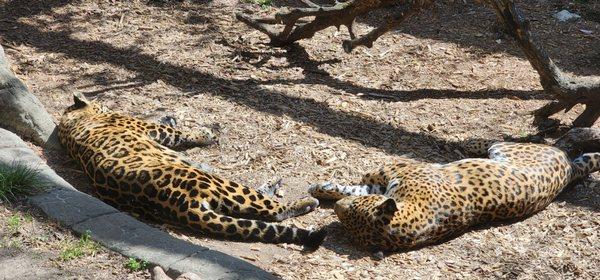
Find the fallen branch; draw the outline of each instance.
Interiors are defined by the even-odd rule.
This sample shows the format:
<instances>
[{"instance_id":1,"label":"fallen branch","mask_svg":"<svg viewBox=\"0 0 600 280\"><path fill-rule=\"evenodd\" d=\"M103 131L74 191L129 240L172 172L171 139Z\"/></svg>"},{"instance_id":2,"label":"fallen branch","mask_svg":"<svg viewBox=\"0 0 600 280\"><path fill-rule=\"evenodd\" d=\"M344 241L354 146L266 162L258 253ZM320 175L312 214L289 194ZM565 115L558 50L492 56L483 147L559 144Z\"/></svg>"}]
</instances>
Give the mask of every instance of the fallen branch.
<instances>
[{"instance_id":1,"label":"fallen branch","mask_svg":"<svg viewBox=\"0 0 600 280\"><path fill-rule=\"evenodd\" d=\"M308 0L301 0L308 8L293 8L286 12L280 12L269 18L255 19L241 13L236 14L237 18L251 27L264 33L269 37L273 45L285 45L299 40L313 37L316 32L332 26L339 28L342 24L348 28L350 39L343 41L343 47L346 52L350 52L358 46L372 47L373 42L388 31L397 27L408 18L432 4L433 0L349 0L345 2L336 1L333 6L320 6ZM588 127L593 125L600 116L600 77L588 77L566 74L557 67L542 48L535 44L530 34L529 23L515 5L513 0L483 0L477 2L484 2L493 8L506 31L512 35L534 68L540 76L540 82L545 91L554 95L558 99L533 112L537 120L546 120L552 115L564 110L568 111L578 104L583 104L587 107L572 124L576 127ZM399 12L387 18L382 25L362 36L357 36L354 31L355 18L375 10L398 4L402 5ZM274 25L284 25L283 31L277 31ZM310 21L300 21L306 17L315 17Z\"/></svg>"},{"instance_id":2,"label":"fallen branch","mask_svg":"<svg viewBox=\"0 0 600 280\"><path fill-rule=\"evenodd\" d=\"M355 35L353 33L351 28L349 28L351 40L343 40L343 46L344 50L349 53L358 46L365 46L371 48L374 42L381 36L390 30L399 27L401 24L403 22L411 16L417 13L422 9L429 5L431 3L429 2L422 5L404 5L401 11L386 19L384 24L374 29L365 35L355 39Z\"/></svg>"},{"instance_id":3,"label":"fallen branch","mask_svg":"<svg viewBox=\"0 0 600 280\"><path fill-rule=\"evenodd\" d=\"M313 37L315 33L332 26L339 28L341 25L346 26L349 32L351 40L357 39L354 30L354 25L356 17L367 13L373 10L396 4L404 4L411 11L417 12L420 8L432 3L432 0L401 1L395 0L349 0L345 2L336 1L332 6L321 6L308 0L301 0L309 8L293 8L288 11L276 13L273 17L263 18L252 18L240 12L236 13L236 18L253 28L267 35L273 45L285 45L299 40ZM350 51L354 46L371 44L374 41L381 35L398 24L406 17L395 15L385 20L387 22L377 30L376 33L371 32L366 37L354 42L350 41L346 43L350 48L346 51ZM273 26L279 24L284 26L283 31L277 31ZM306 17L315 17L312 21L302 22L299 20Z\"/></svg>"}]
</instances>

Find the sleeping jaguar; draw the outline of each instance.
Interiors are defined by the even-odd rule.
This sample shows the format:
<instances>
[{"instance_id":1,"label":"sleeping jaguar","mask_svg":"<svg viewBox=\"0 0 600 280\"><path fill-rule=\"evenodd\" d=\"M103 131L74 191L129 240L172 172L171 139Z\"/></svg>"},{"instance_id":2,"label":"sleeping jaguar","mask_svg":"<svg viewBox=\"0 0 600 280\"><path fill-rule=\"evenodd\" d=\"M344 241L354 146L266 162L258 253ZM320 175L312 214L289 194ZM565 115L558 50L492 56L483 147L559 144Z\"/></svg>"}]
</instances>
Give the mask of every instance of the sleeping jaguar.
<instances>
[{"instance_id":1,"label":"sleeping jaguar","mask_svg":"<svg viewBox=\"0 0 600 280\"><path fill-rule=\"evenodd\" d=\"M171 149L211 144L215 139L210 129L202 128L195 132L182 131L165 125L150 123L120 114L108 112L94 102L89 102L82 94L74 94L74 104L65 111L59 123L59 138L74 159L79 162L93 183L98 196L108 203L125 211L136 213L142 217L182 226L201 233L230 239L271 243L290 243L303 245L308 249L318 248L327 234L324 230L312 231L265 221L279 221L310 212L318 205L318 200L309 197L292 203L282 203L274 200L269 194L269 188L258 190L224 179L195 167L194 163Z\"/></svg>"},{"instance_id":2,"label":"sleeping jaguar","mask_svg":"<svg viewBox=\"0 0 600 280\"><path fill-rule=\"evenodd\" d=\"M359 185L346 186L328 183L313 186L308 190L314 198L338 200L333 209L346 230L352 235L356 242L375 252L410 249L436 243L457 235L475 225L488 222L512 220L530 215L543 209L571 182L600 170L600 153L587 153L571 161L563 151L547 145L500 142L492 145L488 151L489 159L471 158L445 164L434 164L408 159L386 166L375 172L366 174ZM489 143L472 143L468 149L487 149Z\"/></svg>"}]
</instances>

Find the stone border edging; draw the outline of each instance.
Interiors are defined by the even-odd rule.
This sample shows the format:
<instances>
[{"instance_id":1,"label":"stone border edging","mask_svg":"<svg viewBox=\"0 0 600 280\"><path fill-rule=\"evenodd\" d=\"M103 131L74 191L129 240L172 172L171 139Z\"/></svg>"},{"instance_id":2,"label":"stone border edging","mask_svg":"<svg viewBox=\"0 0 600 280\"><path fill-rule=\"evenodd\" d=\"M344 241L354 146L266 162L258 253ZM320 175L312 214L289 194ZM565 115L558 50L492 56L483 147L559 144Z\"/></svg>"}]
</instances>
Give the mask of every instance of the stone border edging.
<instances>
[{"instance_id":1,"label":"stone border edging","mask_svg":"<svg viewBox=\"0 0 600 280\"><path fill-rule=\"evenodd\" d=\"M47 216L80 234L90 231L92 239L106 247L127 256L145 260L153 264L162 266L170 276L175 276L184 272L193 272L207 279L277 279L275 276L245 261L214 250L175 238L167 233L147 225L131 217L87 194L80 192L59 176L16 135L11 132L0 128L0 163L19 163L38 169L40 175L51 187L47 192L30 197L28 203L44 212Z\"/></svg>"}]
</instances>

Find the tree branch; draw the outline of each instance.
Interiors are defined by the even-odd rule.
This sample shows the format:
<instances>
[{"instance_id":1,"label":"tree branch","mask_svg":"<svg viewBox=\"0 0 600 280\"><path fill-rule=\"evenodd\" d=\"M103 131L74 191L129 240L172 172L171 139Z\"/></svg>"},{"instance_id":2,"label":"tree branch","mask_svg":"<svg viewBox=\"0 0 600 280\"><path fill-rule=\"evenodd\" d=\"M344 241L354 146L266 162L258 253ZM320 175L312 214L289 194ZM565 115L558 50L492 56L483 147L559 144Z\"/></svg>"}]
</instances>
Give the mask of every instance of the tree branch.
<instances>
[{"instance_id":1,"label":"tree branch","mask_svg":"<svg viewBox=\"0 0 600 280\"><path fill-rule=\"evenodd\" d=\"M309 8L293 8L286 12L281 12L277 13L272 18L254 19L240 12L236 13L236 18L253 28L265 34L270 38L271 44L278 45L285 45L302 39L311 38L317 32L332 26L338 27L342 25L347 26L352 40L356 37L354 33L353 26L356 17L383 6L396 2L397 0L349 0L345 2L336 1L334 5L330 6L320 6L308 0L301 0ZM313 20L307 23L300 23L297 21L301 18L315 16ZM280 24L284 25L283 31L277 32L269 25L276 25Z\"/></svg>"},{"instance_id":2,"label":"tree branch","mask_svg":"<svg viewBox=\"0 0 600 280\"><path fill-rule=\"evenodd\" d=\"M543 118L547 118L554 114L563 110L568 111L577 104L585 104L586 108L582 114L573 122L573 126L580 127L588 127L593 125L600 117L600 77L591 77L577 76L564 73L560 68L558 68L542 47L535 44L532 38L528 22L516 6L513 0L488 0L488 2L496 12L500 21L503 23L506 29L516 41L524 52L531 64L540 76L540 82L545 91L554 94L558 100L552 102L533 112L536 117Z\"/></svg>"},{"instance_id":3,"label":"tree branch","mask_svg":"<svg viewBox=\"0 0 600 280\"><path fill-rule=\"evenodd\" d=\"M381 36L390 30L398 27L407 19L413 15L417 13L431 4L431 2L427 2L423 5L414 5L416 4L404 5L401 11L386 19L384 24L374 29L368 33L360 37L355 39L353 33L349 27L349 29L351 40L344 40L343 45L344 50L349 53L358 46L365 46L371 48L374 42Z\"/></svg>"},{"instance_id":4,"label":"tree branch","mask_svg":"<svg viewBox=\"0 0 600 280\"><path fill-rule=\"evenodd\" d=\"M396 28L409 17L432 4L433 0L349 0L345 2L336 1L334 6L320 6L309 0L300 0L309 8L294 8L287 12L277 13L273 18L253 19L241 13L236 14L237 18L251 27L266 34L274 45L285 45L303 39L313 37L315 33L331 26L339 27L343 25L347 27L351 38L343 42L344 51L349 52L359 46L372 47L374 41L391 29ZM577 104L585 104L586 110L573 122L573 126L592 126L600 116L600 77L587 77L577 76L565 73L559 68L555 64L545 51L533 41L530 31L529 23L515 5L513 0L481 0L493 8L499 20L516 41L534 68L540 76L540 82L545 91L556 96L557 101L552 102L533 112L536 117L543 119L547 119L552 115L563 110L567 111ZM404 4L401 11L386 19L384 24L374 29L362 36L356 36L353 28L356 17L393 4ZM311 16L316 17L311 21L300 23L299 19ZM279 24L285 25L282 31L275 30L273 26Z\"/></svg>"}]
</instances>

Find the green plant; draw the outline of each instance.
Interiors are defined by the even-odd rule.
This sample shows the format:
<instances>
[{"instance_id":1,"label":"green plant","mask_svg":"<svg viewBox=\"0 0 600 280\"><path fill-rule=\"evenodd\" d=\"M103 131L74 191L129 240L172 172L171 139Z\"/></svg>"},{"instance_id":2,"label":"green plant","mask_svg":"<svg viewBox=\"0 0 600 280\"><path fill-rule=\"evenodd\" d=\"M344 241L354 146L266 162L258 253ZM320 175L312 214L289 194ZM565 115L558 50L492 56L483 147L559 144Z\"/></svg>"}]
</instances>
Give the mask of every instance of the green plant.
<instances>
[{"instance_id":1,"label":"green plant","mask_svg":"<svg viewBox=\"0 0 600 280\"><path fill-rule=\"evenodd\" d=\"M44 188L44 184L40 178L37 170L20 164L15 164L9 165L0 163L0 200L5 202L18 196L31 194Z\"/></svg>"},{"instance_id":2,"label":"green plant","mask_svg":"<svg viewBox=\"0 0 600 280\"><path fill-rule=\"evenodd\" d=\"M33 222L33 218L31 214L27 213L25 213L22 218L26 223L30 223Z\"/></svg>"},{"instance_id":3,"label":"green plant","mask_svg":"<svg viewBox=\"0 0 600 280\"><path fill-rule=\"evenodd\" d=\"M98 251L99 247L91 238L91 231L86 231L75 244L69 244L64 247L61 251L59 256L62 261L66 261L78 258L85 255L94 255Z\"/></svg>"},{"instance_id":4,"label":"green plant","mask_svg":"<svg viewBox=\"0 0 600 280\"><path fill-rule=\"evenodd\" d=\"M519 134L521 138L527 138L529 135L527 132L523 131Z\"/></svg>"},{"instance_id":5,"label":"green plant","mask_svg":"<svg viewBox=\"0 0 600 280\"><path fill-rule=\"evenodd\" d=\"M246 2L256 4L261 6L262 7L266 7L271 5L272 4L272 0L245 0Z\"/></svg>"},{"instance_id":6,"label":"green plant","mask_svg":"<svg viewBox=\"0 0 600 280\"><path fill-rule=\"evenodd\" d=\"M132 271L139 271L144 269L148 266L148 262L144 260L139 260L134 258L130 258L126 261L125 266L126 268Z\"/></svg>"},{"instance_id":7,"label":"green plant","mask_svg":"<svg viewBox=\"0 0 600 280\"><path fill-rule=\"evenodd\" d=\"M13 239L15 240L10 240L7 245L8 248L16 249L21 250L19 249L23 249L23 244L22 240L18 239Z\"/></svg>"},{"instance_id":8,"label":"green plant","mask_svg":"<svg viewBox=\"0 0 600 280\"><path fill-rule=\"evenodd\" d=\"M17 215L13 215L8 218L7 223L9 230L14 232L18 230L21 225L21 220L19 216Z\"/></svg>"}]
</instances>

